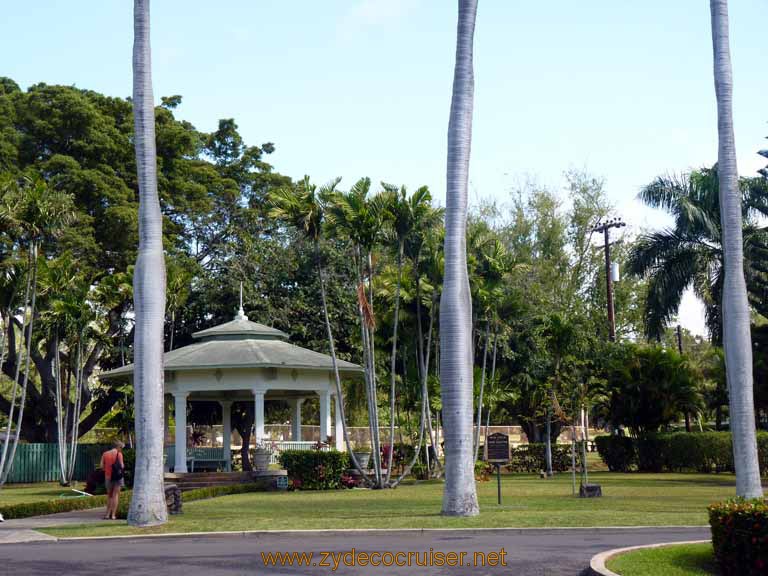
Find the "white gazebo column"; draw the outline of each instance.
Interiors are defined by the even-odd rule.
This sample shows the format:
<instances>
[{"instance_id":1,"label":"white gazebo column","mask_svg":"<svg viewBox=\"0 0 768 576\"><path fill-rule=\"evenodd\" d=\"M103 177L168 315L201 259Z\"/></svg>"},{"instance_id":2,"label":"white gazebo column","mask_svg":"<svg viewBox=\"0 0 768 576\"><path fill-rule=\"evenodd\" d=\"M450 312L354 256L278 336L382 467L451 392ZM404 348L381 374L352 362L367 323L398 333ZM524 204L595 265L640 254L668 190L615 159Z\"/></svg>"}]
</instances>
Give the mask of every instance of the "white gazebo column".
<instances>
[{"instance_id":1,"label":"white gazebo column","mask_svg":"<svg viewBox=\"0 0 768 576\"><path fill-rule=\"evenodd\" d=\"M320 410L320 442L324 443L331 434L331 395L329 390L325 389L326 390L318 390L317 392L319 396Z\"/></svg>"},{"instance_id":2,"label":"white gazebo column","mask_svg":"<svg viewBox=\"0 0 768 576\"><path fill-rule=\"evenodd\" d=\"M291 400L290 403L292 409L291 426L291 441L301 441L302 413L302 405L304 401L303 397L298 399Z\"/></svg>"},{"instance_id":3,"label":"white gazebo column","mask_svg":"<svg viewBox=\"0 0 768 576\"><path fill-rule=\"evenodd\" d=\"M264 405L265 389L258 388L253 389L254 399L254 430L255 442L257 443L263 440L265 436L264 425Z\"/></svg>"},{"instance_id":4,"label":"white gazebo column","mask_svg":"<svg viewBox=\"0 0 768 576\"><path fill-rule=\"evenodd\" d=\"M170 395L164 394L164 429L163 443L164 447L168 442L169 436L169 426L171 411L171 406Z\"/></svg>"},{"instance_id":5,"label":"white gazebo column","mask_svg":"<svg viewBox=\"0 0 768 576\"><path fill-rule=\"evenodd\" d=\"M168 460L168 453L166 448L169 444L169 426L171 411L171 406L170 395L164 394L163 398L164 408L164 425L163 436L164 458L164 472L169 472L172 463Z\"/></svg>"},{"instance_id":6,"label":"white gazebo column","mask_svg":"<svg viewBox=\"0 0 768 576\"><path fill-rule=\"evenodd\" d=\"M231 423L231 411L232 401L220 401L219 403L222 409L223 441L223 451L225 460L226 471L230 472L232 468L231 465L231 438L232 434Z\"/></svg>"},{"instance_id":7,"label":"white gazebo column","mask_svg":"<svg viewBox=\"0 0 768 576\"><path fill-rule=\"evenodd\" d=\"M334 409L335 413L335 431L334 429L335 437L335 448L340 451L345 450L345 443L343 433L343 424L340 403L339 395L334 395L335 403Z\"/></svg>"},{"instance_id":8,"label":"white gazebo column","mask_svg":"<svg viewBox=\"0 0 768 576\"><path fill-rule=\"evenodd\" d=\"M174 473L187 473L187 441L186 426L187 392L173 392L175 403L175 454Z\"/></svg>"}]
</instances>

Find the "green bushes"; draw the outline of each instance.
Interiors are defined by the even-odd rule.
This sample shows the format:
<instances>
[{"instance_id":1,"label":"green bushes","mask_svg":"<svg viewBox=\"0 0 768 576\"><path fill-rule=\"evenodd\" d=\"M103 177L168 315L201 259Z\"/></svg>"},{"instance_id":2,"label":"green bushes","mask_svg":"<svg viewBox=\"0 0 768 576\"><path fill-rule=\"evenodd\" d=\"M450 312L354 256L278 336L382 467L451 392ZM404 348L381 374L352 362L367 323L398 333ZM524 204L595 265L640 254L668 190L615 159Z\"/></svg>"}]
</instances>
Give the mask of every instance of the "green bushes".
<instances>
[{"instance_id":1,"label":"green bushes","mask_svg":"<svg viewBox=\"0 0 768 576\"><path fill-rule=\"evenodd\" d=\"M341 487L341 476L349 466L348 454L334 450L327 451L309 450L285 450L279 456L280 465L286 470L294 488L310 490L321 490L336 489Z\"/></svg>"},{"instance_id":2,"label":"green bushes","mask_svg":"<svg viewBox=\"0 0 768 576\"><path fill-rule=\"evenodd\" d=\"M546 461L545 459L546 443L530 443L511 448L510 453L510 461L507 469L511 472L520 472L537 473L546 469ZM571 449L570 445L562 445L552 444L552 469L556 472L562 472L570 469L571 465ZM577 466L581 460L577 453Z\"/></svg>"},{"instance_id":3,"label":"green bushes","mask_svg":"<svg viewBox=\"0 0 768 576\"><path fill-rule=\"evenodd\" d=\"M264 484L250 483L220 486L214 486L190 490L182 493L182 504L198 500L210 499L216 497L264 491L265 489ZM130 493L127 493L127 497L121 494L119 506L117 512L117 517L126 520L130 503Z\"/></svg>"},{"instance_id":4,"label":"green bushes","mask_svg":"<svg viewBox=\"0 0 768 576\"><path fill-rule=\"evenodd\" d=\"M713 432L693 433L680 432L665 434L648 434L638 438L615 436L599 436L595 440L599 454L611 471L623 472L637 470L645 472L680 471L695 471L704 473L719 472L732 472L734 468L732 449L732 441L730 432ZM760 432L756 435L758 439L758 455L762 475L768 474L768 433Z\"/></svg>"},{"instance_id":5,"label":"green bushes","mask_svg":"<svg viewBox=\"0 0 768 576\"><path fill-rule=\"evenodd\" d=\"M56 499L51 500L17 504L0 507L0 514L7 520L25 518L35 516L74 511L106 506L106 496L93 496L78 498Z\"/></svg>"},{"instance_id":6,"label":"green bushes","mask_svg":"<svg viewBox=\"0 0 768 576\"><path fill-rule=\"evenodd\" d=\"M637 450L634 442L632 438L623 436L597 436L594 440L600 457L612 472L628 472L637 461Z\"/></svg>"},{"instance_id":7,"label":"green bushes","mask_svg":"<svg viewBox=\"0 0 768 576\"><path fill-rule=\"evenodd\" d=\"M6 520L17 519L43 515L102 507L106 506L106 495L77 498L58 499L19 504L0 507L0 512ZM182 497L182 503L222 496L262 491L266 489L263 484L252 482L251 483L201 488L183 492ZM117 512L117 518L126 519L130 503L131 490L121 491L119 506Z\"/></svg>"},{"instance_id":8,"label":"green bushes","mask_svg":"<svg viewBox=\"0 0 768 576\"><path fill-rule=\"evenodd\" d=\"M708 508L714 551L721 573L725 576L754 576L766 574L768 570L768 504L763 500L753 500L747 501L738 499L712 505Z\"/></svg>"}]
</instances>

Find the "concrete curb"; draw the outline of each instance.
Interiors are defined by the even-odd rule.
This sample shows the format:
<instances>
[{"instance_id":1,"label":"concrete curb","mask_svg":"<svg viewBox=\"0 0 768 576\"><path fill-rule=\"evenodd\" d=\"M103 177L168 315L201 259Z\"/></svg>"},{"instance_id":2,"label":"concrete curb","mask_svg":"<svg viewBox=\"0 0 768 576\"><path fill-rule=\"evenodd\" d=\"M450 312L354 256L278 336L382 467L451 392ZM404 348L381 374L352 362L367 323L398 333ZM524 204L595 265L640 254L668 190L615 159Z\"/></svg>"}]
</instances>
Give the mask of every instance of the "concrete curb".
<instances>
[{"instance_id":1,"label":"concrete curb","mask_svg":"<svg viewBox=\"0 0 768 576\"><path fill-rule=\"evenodd\" d=\"M253 536L321 534L325 536L344 535L359 533L430 533L453 532L472 533L503 532L515 534L522 534L528 532L546 532L579 531L585 533L599 533L617 531L622 531L678 529L686 529L709 528L709 526L623 526L619 527L570 527L488 528L400 528L384 529L380 528L360 529L313 529L299 530L295 529L275 530L260 530L170 533L154 534L140 534L68 537L50 537L62 542L71 541L94 540L119 540L165 538L183 538L241 536Z\"/></svg>"},{"instance_id":2,"label":"concrete curb","mask_svg":"<svg viewBox=\"0 0 768 576\"><path fill-rule=\"evenodd\" d=\"M706 543L711 542L711 538L706 540L683 541L673 542L668 542L628 547L609 550L598 554L592 557L590 561L590 574L600 576L622 576L606 568L606 562L614 556L628 552L643 549L649 549L680 545Z\"/></svg>"}]
</instances>

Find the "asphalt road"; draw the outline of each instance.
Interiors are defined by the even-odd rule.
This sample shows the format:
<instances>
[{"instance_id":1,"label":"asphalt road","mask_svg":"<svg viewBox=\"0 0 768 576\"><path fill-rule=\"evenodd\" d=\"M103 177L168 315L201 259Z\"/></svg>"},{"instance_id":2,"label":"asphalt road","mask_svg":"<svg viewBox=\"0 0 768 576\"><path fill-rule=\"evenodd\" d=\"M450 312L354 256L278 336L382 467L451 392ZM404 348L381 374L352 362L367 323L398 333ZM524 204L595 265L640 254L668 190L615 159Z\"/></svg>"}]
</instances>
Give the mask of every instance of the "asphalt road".
<instances>
[{"instance_id":1,"label":"asphalt road","mask_svg":"<svg viewBox=\"0 0 768 576\"><path fill-rule=\"evenodd\" d=\"M650 528L644 529L526 530L356 532L284 533L161 538L66 541L0 545L0 574L17 576L38 575L53 576L123 574L127 576L216 576L281 574L292 575L400 575L411 574L468 575L503 574L509 576L580 575L588 565L591 556L607 549L658 542L709 539L708 528ZM407 561L409 552L428 553L442 552L446 554L466 552L463 564L472 563L476 552L499 554L504 549L506 566L401 566L344 566L344 555L353 549L358 553L404 552L397 558L384 555L382 559ZM313 552L312 562L317 566L265 566L261 553L298 551Z\"/></svg>"}]
</instances>

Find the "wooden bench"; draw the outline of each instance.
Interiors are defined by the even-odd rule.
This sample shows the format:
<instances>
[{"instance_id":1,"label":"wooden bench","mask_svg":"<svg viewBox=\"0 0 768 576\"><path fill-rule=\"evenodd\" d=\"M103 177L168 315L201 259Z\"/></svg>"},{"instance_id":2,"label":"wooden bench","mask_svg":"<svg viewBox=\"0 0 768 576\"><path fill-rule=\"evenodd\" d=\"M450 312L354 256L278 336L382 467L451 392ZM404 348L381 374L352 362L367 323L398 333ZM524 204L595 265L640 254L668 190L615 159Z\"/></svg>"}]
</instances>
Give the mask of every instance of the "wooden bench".
<instances>
[{"instance_id":1,"label":"wooden bench","mask_svg":"<svg viewBox=\"0 0 768 576\"><path fill-rule=\"evenodd\" d=\"M186 461L187 459L187 469L190 473L195 471L195 466L201 466L214 465L218 471L219 469L227 471L227 461L222 447L197 447L195 448L187 448ZM165 449L165 471L168 472L175 462L175 446L167 446Z\"/></svg>"},{"instance_id":2,"label":"wooden bench","mask_svg":"<svg viewBox=\"0 0 768 576\"><path fill-rule=\"evenodd\" d=\"M227 461L225 457L223 448L208 447L204 448L187 448L187 455L188 468L190 472L195 472L195 465L215 465L217 470L226 470L227 465Z\"/></svg>"}]
</instances>

